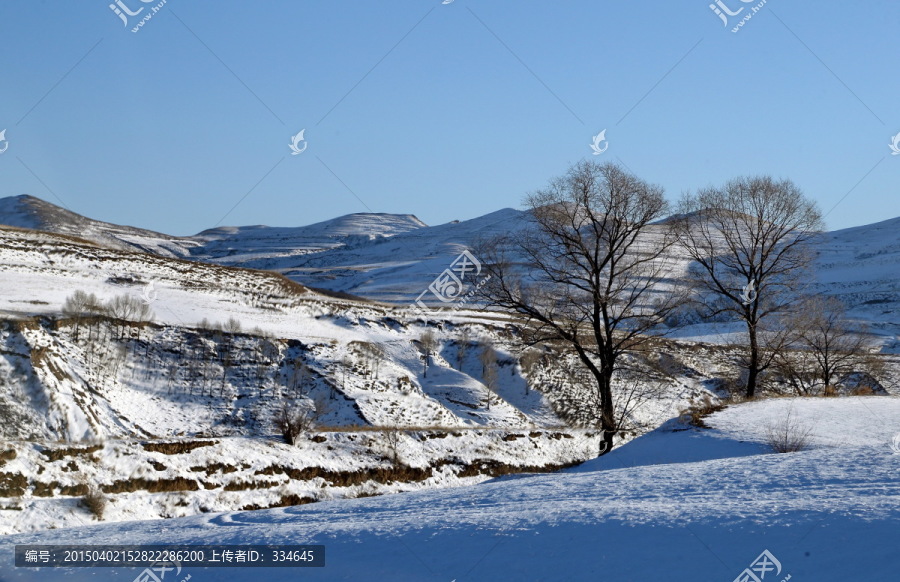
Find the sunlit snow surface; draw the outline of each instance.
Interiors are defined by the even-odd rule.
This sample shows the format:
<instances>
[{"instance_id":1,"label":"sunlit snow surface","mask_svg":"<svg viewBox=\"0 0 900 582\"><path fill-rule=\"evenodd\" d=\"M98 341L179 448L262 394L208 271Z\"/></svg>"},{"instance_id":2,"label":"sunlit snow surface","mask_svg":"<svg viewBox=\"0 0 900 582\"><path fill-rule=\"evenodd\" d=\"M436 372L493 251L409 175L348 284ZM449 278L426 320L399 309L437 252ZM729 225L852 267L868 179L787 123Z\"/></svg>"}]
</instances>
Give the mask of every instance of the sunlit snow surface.
<instances>
[{"instance_id":1,"label":"sunlit snow surface","mask_svg":"<svg viewBox=\"0 0 900 582\"><path fill-rule=\"evenodd\" d=\"M900 399L893 397L858 397L827 400L782 399L732 406L707 420L713 430L688 429L674 422L578 469L557 474L506 478L469 488L404 494L264 511L208 515L158 522L133 522L14 536L4 539L2 580L132 581L141 569L42 570L11 568L13 543L151 544L325 544L327 565L320 569L191 569L191 581L384 580L556 580L733 580L766 549L783 565L778 581L790 574L793 580L893 580L899 563L895 538L900 528L900 455L891 450L891 437L900 430ZM767 426L790 414L813 432L809 451L772 454L764 444Z\"/></svg>"}]
</instances>

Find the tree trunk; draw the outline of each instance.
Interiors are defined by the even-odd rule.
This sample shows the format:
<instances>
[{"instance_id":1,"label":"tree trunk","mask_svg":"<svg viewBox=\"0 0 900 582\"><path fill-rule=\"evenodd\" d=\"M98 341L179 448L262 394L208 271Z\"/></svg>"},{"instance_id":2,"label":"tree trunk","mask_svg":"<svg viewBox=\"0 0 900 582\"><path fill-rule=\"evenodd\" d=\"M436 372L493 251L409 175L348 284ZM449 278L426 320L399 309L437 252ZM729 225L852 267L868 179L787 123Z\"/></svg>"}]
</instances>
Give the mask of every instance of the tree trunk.
<instances>
[{"instance_id":1,"label":"tree trunk","mask_svg":"<svg viewBox=\"0 0 900 582\"><path fill-rule=\"evenodd\" d=\"M601 456L611 451L613 447L613 438L617 430L613 405L612 392L612 366L604 366L599 382L601 406L601 427L603 431L603 441L600 446L599 454Z\"/></svg>"},{"instance_id":2,"label":"tree trunk","mask_svg":"<svg viewBox=\"0 0 900 582\"><path fill-rule=\"evenodd\" d=\"M759 369L759 347L756 326L751 324L748 327L750 343L750 360L748 368L748 374L746 390L746 398L752 398L755 396Z\"/></svg>"}]
</instances>

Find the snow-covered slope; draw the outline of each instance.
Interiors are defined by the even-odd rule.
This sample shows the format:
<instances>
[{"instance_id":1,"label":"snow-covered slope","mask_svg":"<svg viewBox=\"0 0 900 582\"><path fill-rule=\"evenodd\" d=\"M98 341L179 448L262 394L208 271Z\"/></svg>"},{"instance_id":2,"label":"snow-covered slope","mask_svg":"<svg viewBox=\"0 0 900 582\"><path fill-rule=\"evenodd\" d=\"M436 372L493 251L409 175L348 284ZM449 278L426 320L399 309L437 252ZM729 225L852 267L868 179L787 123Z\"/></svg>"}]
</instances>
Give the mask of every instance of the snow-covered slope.
<instances>
[{"instance_id":1,"label":"snow-covered slope","mask_svg":"<svg viewBox=\"0 0 900 582\"><path fill-rule=\"evenodd\" d=\"M90 481L113 497L107 520L146 519L250 507L266 507L317 500L475 483L497 473L563 466L594 456L601 436L592 432L557 428L563 423L540 392L529 389L515 358L498 344L498 364L504 371L494 392L486 389L477 351L478 342L498 339L496 332L479 323L466 356L458 358L454 334L436 329L437 349L429 356L427 376L416 344L425 326L396 308L319 294L276 274L112 249L63 235L0 227L0 444L0 497L15 498L0 509L0 533L82 524L75 507ZM99 305L123 298L152 305L150 316L114 315L101 311L63 312L64 304L77 291L94 295ZM285 405L312 415L317 432L306 431L301 449L280 443L276 416Z\"/></svg>"},{"instance_id":2,"label":"snow-covered slope","mask_svg":"<svg viewBox=\"0 0 900 582\"><path fill-rule=\"evenodd\" d=\"M95 394L89 397L62 398L52 409L51 420L38 434L71 439L174 434L176 427L190 425L194 434L208 431L236 412L232 405L205 418L184 417L186 406L172 392L215 392L241 404L252 417L264 413L243 393L286 388L294 362L303 361L318 379L316 384L332 401L335 391L348 408L329 422L346 425L463 427L468 426L530 426L560 422L543 403L521 397L532 419L517 408L518 393L484 411L481 404L487 397L473 349L457 371L438 352L429 357L432 371L426 378L414 340L422 333L422 324L405 318L404 312L380 305L336 299L319 294L275 274L107 249L41 232L0 229L0 312L13 319L2 333L9 359L29 359L29 366L9 365L37 381L42 393L37 402L72 393ZM76 291L95 294L101 303L123 296L152 301L153 317L147 322L87 321L64 316L58 324L65 301ZM381 346L378 369L363 355L368 346ZM223 332L213 328L231 318L239 322L242 331ZM131 417L138 427L122 425L118 416ZM440 345L452 344L453 336L439 334ZM184 362L209 360L189 371ZM110 360L116 365L116 373L108 374ZM155 411L169 422L148 415ZM514 377L522 381L513 364Z\"/></svg>"},{"instance_id":3,"label":"snow-covered slope","mask_svg":"<svg viewBox=\"0 0 900 582\"><path fill-rule=\"evenodd\" d=\"M92 479L116 494L110 519L151 518L280 503L279 482L259 483L257 460L266 458L304 476L324 471L373 475L350 487L313 483L294 483L285 499L323 499L475 482L496 473L498 463L511 471L565 465L592 457L598 449L599 434L561 427L582 422L563 388L571 381L565 359L547 356L525 373L500 315L460 310L439 325L427 325L406 308L327 296L271 273L105 248L86 241L38 231L0 228L0 441L6 440L16 459L7 472L23 502L13 514L0 513L0 532L73 524L70 505L77 503L82 479ZM631 367L652 366L660 376L653 396L627 415L630 438L660 424L714 389L720 379L734 374L734 354L723 348L659 343L659 363L635 359ZM292 465L268 450L277 444L276 414L286 401L314 410L319 430L352 436L316 436ZM226 480L202 480L188 470L212 464L201 452L178 464L148 454L143 443L160 439L183 443L212 438L221 443L214 454L238 468ZM63 305L77 291L95 295L101 304L123 297L150 302L153 315L139 320L104 315L63 313ZM42 465L43 451L59 440L101 447L85 455L89 463ZM380 466L397 445L391 434L399 434L408 463L414 463L413 484ZM141 487L119 491L118 481L136 481L150 488L170 487L188 498L176 507L156 498L144 499ZM480 353L490 343L496 348L496 385L489 391ZM437 340L426 373L419 345L426 328ZM364 465L318 466L342 456L343 460L361 458ZM118 474L118 458L127 458L126 474ZM154 482L134 467L153 468ZM256 492L242 496L225 493L237 489ZM143 508L135 514L121 509L132 505ZM449 446L430 447L431 439ZM305 381L296 380L305 366Z\"/></svg>"},{"instance_id":4,"label":"snow-covered slope","mask_svg":"<svg viewBox=\"0 0 900 582\"><path fill-rule=\"evenodd\" d=\"M171 236L143 229L118 225L90 219L37 198L28 195L0 198L0 225L5 225L38 230L90 240L102 246L119 249L139 251L169 257L186 257L198 243L188 238Z\"/></svg>"},{"instance_id":5,"label":"snow-covered slope","mask_svg":"<svg viewBox=\"0 0 900 582\"><path fill-rule=\"evenodd\" d=\"M104 245L170 256L186 257L197 261L275 271L305 285L349 293L373 299L407 304L416 298L463 251L478 241L498 233L512 234L525 227L526 213L509 208L467 221L428 226L412 215L354 214L307 226L284 228L260 226L214 228L193 237L173 237L138 229L94 221L29 196L0 199L0 223L81 237ZM873 330L887 340L885 350L900 352L900 323L894 315L900 308L900 217L882 222L823 234L817 242L816 289L821 293L839 296L851 309L851 316L872 324ZM733 330L714 325L683 331L679 336L724 341L733 338ZM683 276L687 262L674 246L670 258L674 277Z\"/></svg>"},{"instance_id":6,"label":"snow-covered slope","mask_svg":"<svg viewBox=\"0 0 900 582\"><path fill-rule=\"evenodd\" d=\"M365 245L390 237L422 228L427 226L413 215L370 214L361 213L345 216L307 226L287 228L276 228L264 226L232 227L221 227L202 232L193 238L203 245L195 247L192 253L196 259L243 267L272 270L282 272L296 262L298 257L332 249Z\"/></svg>"},{"instance_id":7,"label":"snow-covered slope","mask_svg":"<svg viewBox=\"0 0 900 582\"><path fill-rule=\"evenodd\" d=\"M900 266L900 218L893 218L879 223L832 232L825 234L817 247L817 288L821 293L838 297L847 305L852 307L851 315L868 322L880 333L894 336L893 351L900 351Z\"/></svg>"},{"instance_id":8,"label":"snow-covered slope","mask_svg":"<svg viewBox=\"0 0 900 582\"><path fill-rule=\"evenodd\" d=\"M374 241L370 244L340 247L328 252L309 255L292 262L279 264L278 271L295 280L306 280L311 285L350 293L384 301L408 303L414 299L443 271L448 268L455 258L481 238L487 238L501 233L512 234L525 226L525 213L507 208L472 220L416 229L387 239Z\"/></svg>"},{"instance_id":9,"label":"snow-covered slope","mask_svg":"<svg viewBox=\"0 0 900 582\"><path fill-rule=\"evenodd\" d=\"M325 544L325 568L184 568L165 579L252 581L325 580L483 581L506 580L584 581L597 580L754 580L743 573L754 564L760 580L883 581L896 579L897 556L894 541L900 521L900 455L891 450L891 438L900 428L900 400L888 396L846 399L785 399L732 406L708 418L711 430L696 429L672 423L574 471L547 475L504 478L479 486L259 511L204 515L159 523L139 522L92 526L5 538L3 581L106 581L135 579L143 568L11 568L13 544ZM809 450L776 455L766 446L766 427L780 422L789 415L812 432ZM768 567L760 569L756 560L766 552Z\"/></svg>"}]
</instances>

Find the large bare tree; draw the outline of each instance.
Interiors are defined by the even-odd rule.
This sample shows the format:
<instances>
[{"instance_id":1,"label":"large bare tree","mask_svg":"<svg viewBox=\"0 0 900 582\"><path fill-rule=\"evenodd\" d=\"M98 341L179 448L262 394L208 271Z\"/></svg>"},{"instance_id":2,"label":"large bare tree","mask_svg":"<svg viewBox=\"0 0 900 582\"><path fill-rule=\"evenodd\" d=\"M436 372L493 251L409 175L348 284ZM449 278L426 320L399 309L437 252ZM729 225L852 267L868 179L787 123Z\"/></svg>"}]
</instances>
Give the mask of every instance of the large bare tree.
<instances>
[{"instance_id":1,"label":"large bare tree","mask_svg":"<svg viewBox=\"0 0 900 582\"><path fill-rule=\"evenodd\" d=\"M526 345L548 344L560 346L574 354L596 384L600 403L599 427L605 431L601 454L611 450L617 427L612 381L624 353L642 349L652 332L675 305L674 295L659 286L666 269L665 251L669 243L666 227L651 225L666 214L667 207L662 188L643 181L615 164L583 161L572 166L566 174L551 181L547 187L526 197L530 221L524 231L484 242L476 250L490 276L481 291L487 304L519 315L521 336Z\"/></svg>"},{"instance_id":2,"label":"large bare tree","mask_svg":"<svg viewBox=\"0 0 900 582\"><path fill-rule=\"evenodd\" d=\"M683 197L680 204L680 218L674 223L680 243L694 263L692 273L706 317L730 313L747 325L748 351L744 363L747 373L745 394L749 398L755 395L760 374L771 366L775 356L783 346L785 335L776 331L775 321L789 310L808 275L812 254L809 244L823 227L821 214L815 202L806 197L791 180L777 181L767 176L735 178L721 187L711 187Z\"/></svg>"}]
</instances>

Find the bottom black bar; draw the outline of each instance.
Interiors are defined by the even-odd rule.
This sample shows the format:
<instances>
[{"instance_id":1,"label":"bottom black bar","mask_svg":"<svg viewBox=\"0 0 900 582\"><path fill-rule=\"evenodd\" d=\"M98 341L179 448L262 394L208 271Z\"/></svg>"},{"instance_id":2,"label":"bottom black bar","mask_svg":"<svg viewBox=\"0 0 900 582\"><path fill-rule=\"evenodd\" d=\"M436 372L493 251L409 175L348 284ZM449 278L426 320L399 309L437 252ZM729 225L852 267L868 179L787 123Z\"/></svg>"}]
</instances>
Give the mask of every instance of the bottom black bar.
<instances>
[{"instance_id":1,"label":"bottom black bar","mask_svg":"<svg viewBox=\"0 0 900 582\"><path fill-rule=\"evenodd\" d=\"M202 567L325 567L325 546L321 545L15 545L15 567L134 567L163 568L174 566L179 568Z\"/></svg>"}]
</instances>

